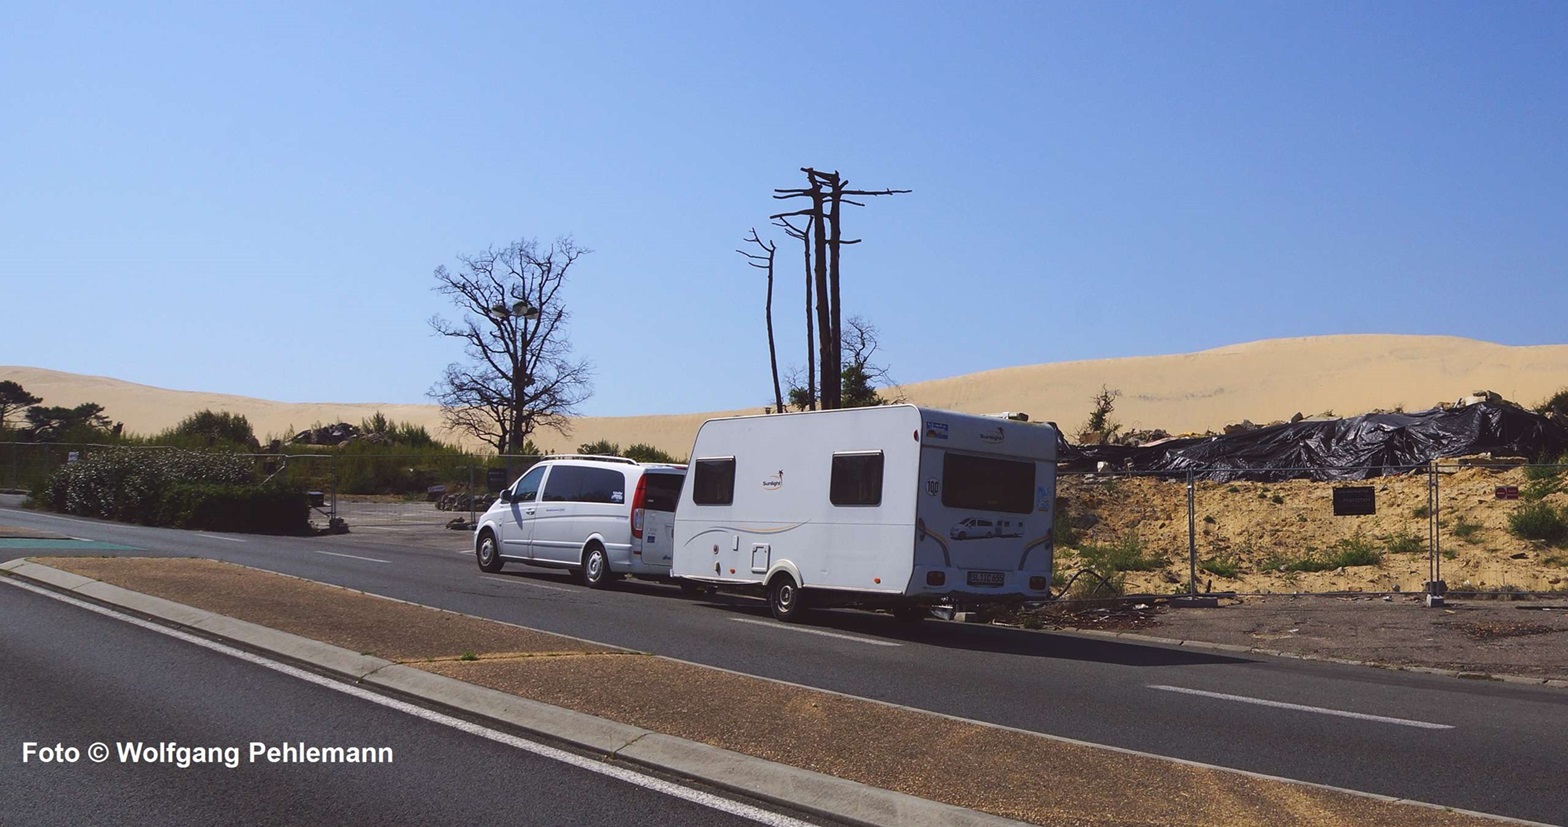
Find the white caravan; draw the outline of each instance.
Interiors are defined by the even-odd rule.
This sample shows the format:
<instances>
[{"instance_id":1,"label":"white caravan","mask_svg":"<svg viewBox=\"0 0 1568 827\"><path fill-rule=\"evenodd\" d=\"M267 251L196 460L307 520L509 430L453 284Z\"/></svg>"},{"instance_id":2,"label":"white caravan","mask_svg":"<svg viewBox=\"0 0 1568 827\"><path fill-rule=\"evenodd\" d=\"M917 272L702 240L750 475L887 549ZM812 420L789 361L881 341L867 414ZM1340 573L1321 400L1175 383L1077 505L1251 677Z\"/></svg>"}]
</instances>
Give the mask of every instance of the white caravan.
<instances>
[{"instance_id":1,"label":"white caravan","mask_svg":"<svg viewBox=\"0 0 1568 827\"><path fill-rule=\"evenodd\" d=\"M933 604L969 605L988 602L1049 599L1052 572L1057 430L1054 426L901 405L709 420L699 428L676 512L672 575L718 587L765 591L775 618L793 620L806 605L888 607L902 618L917 619Z\"/></svg>"}]
</instances>

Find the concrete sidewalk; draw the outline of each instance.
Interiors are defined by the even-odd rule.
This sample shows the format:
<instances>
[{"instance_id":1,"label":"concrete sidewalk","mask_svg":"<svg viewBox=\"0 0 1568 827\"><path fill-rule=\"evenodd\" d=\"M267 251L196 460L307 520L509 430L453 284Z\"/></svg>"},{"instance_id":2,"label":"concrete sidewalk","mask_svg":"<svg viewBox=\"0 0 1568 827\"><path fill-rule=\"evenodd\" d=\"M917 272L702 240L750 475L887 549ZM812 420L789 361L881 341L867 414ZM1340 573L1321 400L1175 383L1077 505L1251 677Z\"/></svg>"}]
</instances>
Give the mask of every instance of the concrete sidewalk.
<instances>
[{"instance_id":1,"label":"concrete sidewalk","mask_svg":"<svg viewBox=\"0 0 1568 827\"><path fill-rule=\"evenodd\" d=\"M1041 825L1247 825L1496 824L1503 820L1079 743L775 682L230 564L193 558L56 558L0 564L9 574L300 661L340 675L511 724L604 755L607 760L652 766L751 796L858 824L1004 825L1010 818Z\"/></svg>"}]
</instances>

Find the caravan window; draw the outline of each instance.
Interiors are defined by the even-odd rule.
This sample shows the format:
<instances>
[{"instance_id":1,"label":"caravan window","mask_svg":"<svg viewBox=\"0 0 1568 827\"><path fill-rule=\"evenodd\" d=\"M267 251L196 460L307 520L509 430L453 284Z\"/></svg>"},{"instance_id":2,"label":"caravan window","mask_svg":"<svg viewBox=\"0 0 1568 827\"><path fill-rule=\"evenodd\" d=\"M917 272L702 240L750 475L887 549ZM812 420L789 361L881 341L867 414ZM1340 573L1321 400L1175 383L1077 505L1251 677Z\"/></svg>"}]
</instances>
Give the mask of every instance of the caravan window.
<instances>
[{"instance_id":1,"label":"caravan window","mask_svg":"<svg viewBox=\"0 0 1568 827\"><path fill-rule=\"evenodd\" d=\"M995 511L1026 514L1034 511L1035 479L1035 462L968 455L947 451L943 461L942 501L944 506L961 509Z\"/></svg>"},{"instance_id":2,"label":"caravan window","mask_svg":"<svg viewBox=\"0 0 1568 827\"><path fill-rule=\"evenodd\" d=\"M836 453L832 456L830 487L830 502L836 506L873 506L881 504L884 459L881 451L870 452Z\"/></svg>"},{"instance_id":3,"label":"caravan window","mask_svg":"<svg viewBox=\"0 0 1568 827\"><path fill-rule=\"evenodd\" d=\"M693 502L698 505L728 505L733 503L735 472L735 457L711 459L697 459L693 464Z\"/></svg>"}]
</instances>

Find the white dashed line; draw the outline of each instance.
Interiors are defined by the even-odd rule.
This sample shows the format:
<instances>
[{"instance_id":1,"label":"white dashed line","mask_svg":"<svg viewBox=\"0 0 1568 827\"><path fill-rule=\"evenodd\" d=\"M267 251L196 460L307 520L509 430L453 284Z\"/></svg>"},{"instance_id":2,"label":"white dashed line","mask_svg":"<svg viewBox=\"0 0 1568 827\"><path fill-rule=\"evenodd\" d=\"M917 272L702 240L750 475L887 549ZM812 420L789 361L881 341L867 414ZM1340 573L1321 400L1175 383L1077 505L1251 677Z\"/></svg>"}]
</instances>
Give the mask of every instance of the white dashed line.
<instances>
[{"instance_id":1,"label":"white dashed line","mask_svg":"<svg viewBox=\"0 0 1568 827\"><path fill-rule=\"evenodd\" d=\"M377 563L389 563L390 561L386 560L332 552L327 551L313 550L315 553Z\"/></svg>"},{"instance_id":2,"label":"white dashed line","mask_svg":"<svg viewBox=\"0 0 1568 827\"><path fill-rule=\"evenodd\" d=\"M1207 691L1163 685L1149 685L1150 689L1193 695L1291 710L1428 729L1453 729L1453 726L1420 721L1330 709Z\"/></svg>"},{"instance_id":3,"label":"white dashed line","mask_svg":"<svg viewBox=\"0 0 1568 827\"><path fill-rule=\"evenodd\" d=\"M754 624L782 630L816 635L846 640L863 644L888 647L898 647L903 645L899 643L872 639L821 630L788 625L770 621L747 618L731 618L738 622Z\"/></svg>"}]
</instances>

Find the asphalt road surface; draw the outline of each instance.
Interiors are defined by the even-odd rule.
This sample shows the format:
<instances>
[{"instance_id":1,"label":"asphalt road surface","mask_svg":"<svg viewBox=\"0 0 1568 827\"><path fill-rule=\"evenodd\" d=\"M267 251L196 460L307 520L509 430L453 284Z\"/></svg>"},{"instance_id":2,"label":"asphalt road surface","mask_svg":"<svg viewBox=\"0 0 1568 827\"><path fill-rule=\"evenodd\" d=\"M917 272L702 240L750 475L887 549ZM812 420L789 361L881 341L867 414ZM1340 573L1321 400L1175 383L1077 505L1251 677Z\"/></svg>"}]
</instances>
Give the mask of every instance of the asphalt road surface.
<instances>
[{"instance_id":1,"label":"asphalt road surface","mask_svg":"<svg viewBox=\"0 0 1568 827\"><path fill-rule=\"evenodd\" d=\"M803 626L774 624L762 602L739 597L687 600L672 586L631 582L609 591L590 591L569 581L566 574L511 565L500 575L484 575L475 568L466 533L409 537L371 532L320 538L223 537L0 510L0 522L45 529L135 548L88 553L199 556L225 560L536 628L758 675L1001 725L1254 772L1548 823L1561 823L1568 808L1568 786L1562 783L1562 745L1568 742L1568 693L1557 689L1102 640L1078 636L934 622L906 626L884 616L850 612L818 612ZM0 558L48 553L0 549Z\"/></svg>"},{"instance_id":2,"label":"asphalt road surface","mask_svg":"<svg viewBox=\"0 0 1568 827\"><path fill-rule=\"evenodd\" d=\"M413 715L18 588L0 584L0 752L0 823L36 825L403 824L562 824L754 825L759 822L658 791L669 782L648 778L652 788L593 772ZM311 763L305 747L371 747L385 763ZM106 746L108 759L95 762L94 743ZM128 759L134 744L141 761ZM155 750L151 759L139 747Z\"/></svg>"}]
</instances>

